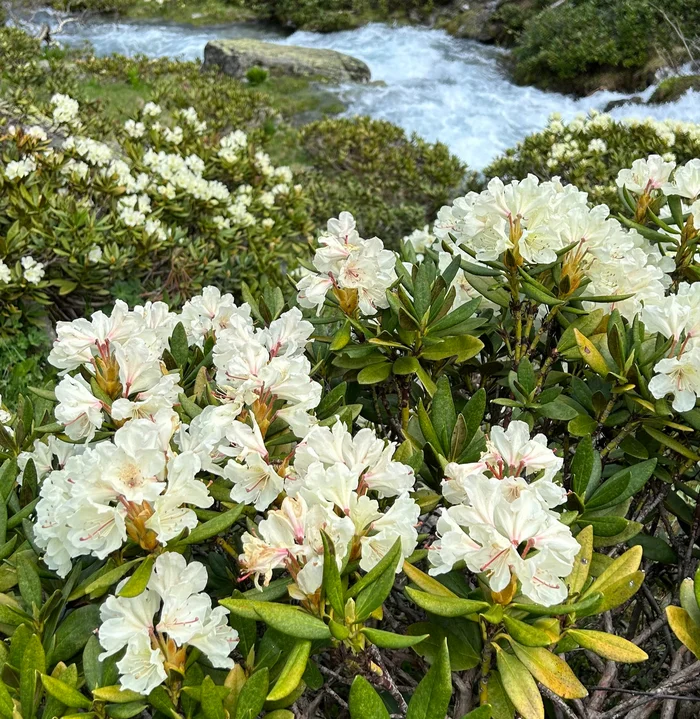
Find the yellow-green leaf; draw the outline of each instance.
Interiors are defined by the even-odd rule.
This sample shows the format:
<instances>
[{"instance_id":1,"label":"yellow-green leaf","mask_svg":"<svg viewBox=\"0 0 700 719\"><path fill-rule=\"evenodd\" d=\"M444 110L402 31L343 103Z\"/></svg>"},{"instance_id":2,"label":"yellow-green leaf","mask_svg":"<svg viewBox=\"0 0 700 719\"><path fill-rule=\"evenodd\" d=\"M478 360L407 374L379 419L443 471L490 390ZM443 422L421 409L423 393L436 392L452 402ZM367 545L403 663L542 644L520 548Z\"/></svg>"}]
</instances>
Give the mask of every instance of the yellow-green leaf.
<instances>
[{"instance_id":1,"label":"yellow-green leaf","mask_svg":"<svg viewBox=\"0 0 700 719\"><path fill-rule=\"evenodd\" d=\"M589 574L593 550L593 527L590 525L580 531L575 538L581 548L574 561L574 565L571 573L567 579L567 583L569 590L569 596L573 596L581 592L584 586Z\"/></svg>"},{"instance_id":2,"label":"yellow-green leaf","mask_svg":"<svg viewBox=\"0 0 700 719\"><path fill-rule=\"evenodd\" d=\"M541 647L526 647L511 640L511 644L517 657L532 675L540 682L560 697L567 699L584 698L588 693L566 662L555 654Z\"/></svg>"},{"instance_id":3,"label":"yellow-green leaf","mask_svg":"<svg viewBox=\"0 0 700 719\"><path fill-rule=\"evenodd\" d=\"M630 641L618 636L599 631L571 629L567 632L580 646L612 661L630 663L642 662L648 659L648 655L641 649Z\"/></svg>"},{"instance_id":4,"label":"yellow-green leaf","mask_svg":"<svg viewBox=\"0 0 700 719\"><path fill-rule=\"evenodd\" d=\"M508 653L495 644L497 655L497 664L502 684L510 700L523 719L544 719L544 708L541 696L533 677L523 664L513 655Z\"/></svg>"},{"instance_id":5,"label":"yellow-green leaf","mask_svg":"<svg viewBox=\"0 0 700 719\"><path fill-rule=\"evenodd\" d=\"M696 658L700 659L700 629L695 625L690 616L685 610L680 607L674 606L667 606L666 613L669 624L674 633L681 642L694 654Z\"/></svg>"},{"instance_id":6,"label":"yellow-green leaf","mask_svg":"<svg viewBox=\"0 0 700 719\"><path fill-rule=\"evenodd\" d=\"M92 702L76 689L58 679L42 674L41 680L47 692L65 706L71 708L82 708L87 709L91 707Z\"/></svg>"},{"instance_id":7,"label":"yellow-green leaf","mask_svg":"<svg viewBox=\"0 0 700 719\"><path fill-rule=\"evenodd\" d=\"M280 675L274 687L267 696L267 701L276 701L282 699L292 693L297 687L302 678L310 654L311 640L301 640L296 643L290 652Z\"/></svg>"},{"instance_id":8,"label":"yellow-green leaf","mask_svg":"<svg viewBox=\"0 0 700 719\"><path fill-rule=\"evenodd\" d=\"M489 605L485 602L452 597L438 596L407 587L405 588L406 593L411 600L426 611L444 617L455 617L464 616L488 609Z\"/></svg>"},{"instance_id":9,"label":"yellow-green leaf","mask_svg":"<svg viewBox=\"0 0 700 719\"><path fill-rule=\"evenodd\" d=\"M403 571L409 579L422 590L433 595L448 597L456 597L458 596L440 582L429 575L423 572L405 560L403 566Z\"/></svg>"},{"instance_id":10,"label":"yellow-green leaf","mask_svg":"<svg viewBox=\"0 0 700 719\"><path fill-rule=\"evenodd\" d=\"M579 350L584 361L591 369L602 377L606 377L610 371L605 360L599 351L595 346L592 341L583 335L578 329L574 329L574 333Z\"/></svg>"},{"instance_id":11,"label":"yellow-green leaf","mask_svg":"<svg viewBox=\"0 0 700 719\"><path fill-rule=\"evenodd\" d=\"M604 594L607 587L620 579L637 571L641 563L643 551L642 547L638 545L629 549L616 559L600 574L596 580L583 594L582 598L596 592Z\"/></svg>"}]
</instances>

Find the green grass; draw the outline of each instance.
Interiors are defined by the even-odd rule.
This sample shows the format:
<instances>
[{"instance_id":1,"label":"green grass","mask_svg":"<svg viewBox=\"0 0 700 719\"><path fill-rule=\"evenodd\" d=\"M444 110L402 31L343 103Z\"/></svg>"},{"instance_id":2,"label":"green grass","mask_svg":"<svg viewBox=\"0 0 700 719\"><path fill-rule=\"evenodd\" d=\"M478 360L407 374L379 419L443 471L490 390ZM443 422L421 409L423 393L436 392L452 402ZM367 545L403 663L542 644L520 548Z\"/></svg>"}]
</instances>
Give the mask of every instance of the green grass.
<instances>
[{"instance_id":1,"label":"green grass","mask_svg":"<svg viewBox=\"0 0 700 719\"><path fill-rule=\"evenodd\" d=\"M237 4L220 0L198 0L194 3L189 0L166 0L162 5L158 5L154 0L147 2L140 0L126 10L125 16L134 19L147 19L156 18L175 23L203 26L239 22L246 22L264 19L263 15L249 4Z\"/></svg>"},{"instance_id":2,"label":"green grass","mask_svg":"<svg viewBox=\"0 0 700 719\"><path fill-rule=\"evenodd\" d=\"M134 84L127 82L102 81L95 79L90 79L81 84L82 93L87 99L99 104L101 111L106 118L117 121L123 121L133 116L133 109L151 95L152 89L150 85L141 82Z\"/></svg>"},{"instance_id":3,"label":"green grass","mask_svg":"<svg viewBox=\"0 0 700 719\"><path fill-rule=\"evenodd\" d=\"M283 116L293 121L300 116L307 121L325 116L337 115L345 111L346 107L337 97L334 93L325 87L323 78L272 77L254 88L268 97L271 105L277 109Z\"/></svg>"}]
</instances>

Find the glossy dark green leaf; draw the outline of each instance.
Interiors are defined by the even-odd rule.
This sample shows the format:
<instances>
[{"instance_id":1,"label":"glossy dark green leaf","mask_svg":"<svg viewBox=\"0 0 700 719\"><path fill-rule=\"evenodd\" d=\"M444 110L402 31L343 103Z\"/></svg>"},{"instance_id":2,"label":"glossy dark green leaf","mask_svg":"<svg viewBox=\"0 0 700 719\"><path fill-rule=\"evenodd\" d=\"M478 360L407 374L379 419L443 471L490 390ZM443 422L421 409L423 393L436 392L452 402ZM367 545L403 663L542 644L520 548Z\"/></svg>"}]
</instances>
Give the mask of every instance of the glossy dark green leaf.
<instances>
[{"instance_id":1,"label":"glossy dark green leaf","mask_svg":"<svg viewBox=\"0 0 700 719\"><path fill-rule=\"evenodd\" d=\"M417 687L409 703L405 719L444 719L448 709L452 693L451 673L447 641L444 639L439 655Z\"/></svg>"}]
</instances>

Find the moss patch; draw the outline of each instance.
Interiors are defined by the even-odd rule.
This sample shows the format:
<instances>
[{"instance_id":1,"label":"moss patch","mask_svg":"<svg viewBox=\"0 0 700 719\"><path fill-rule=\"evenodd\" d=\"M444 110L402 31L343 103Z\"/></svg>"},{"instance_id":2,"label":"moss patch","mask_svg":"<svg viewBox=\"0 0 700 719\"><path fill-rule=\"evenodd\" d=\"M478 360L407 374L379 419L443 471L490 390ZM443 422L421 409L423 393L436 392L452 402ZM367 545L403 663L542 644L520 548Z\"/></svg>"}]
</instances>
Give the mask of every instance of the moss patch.
<instances>
[{"instance_id":1,"label":"moss patch","mask_svg":"<svg viewBox=\"0 0 700 719\"><path fill-rule=\"evenodd\" d=\"M668 78L660 82L656 89L649 100L649 104L658 104L672 102L678 99L688 91L691 90L700 91L700 75L694 75L690 76L685 76Z\"/></svg>"}]
</instances>

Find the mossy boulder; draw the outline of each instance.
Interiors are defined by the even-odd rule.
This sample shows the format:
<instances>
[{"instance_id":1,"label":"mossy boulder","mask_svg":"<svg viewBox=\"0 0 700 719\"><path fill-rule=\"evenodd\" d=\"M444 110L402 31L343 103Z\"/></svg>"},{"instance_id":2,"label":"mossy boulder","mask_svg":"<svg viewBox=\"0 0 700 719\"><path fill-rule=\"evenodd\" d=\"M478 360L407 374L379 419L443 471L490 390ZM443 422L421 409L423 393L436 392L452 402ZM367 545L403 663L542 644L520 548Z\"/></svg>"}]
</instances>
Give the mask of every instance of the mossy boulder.
<instances>
[{"instance_id":1,"label":"mossy boulder","mask_svg":"<svg viewBox=\"0 0 700 719\"><path fill-rule=\"evenodd\" d=\"M667 78L661 81L648 101L651 104L661 104L675 101L691 89L700 92L700 75L690 75Z\"/></svg>"},{"instance_id":2,"label":"mossy boulder","mask_svg":"<svg viewBox=\"0 0 700 719\"><path fill-rule=\"evenodd\" d=\"M238 78L244 77L251 67L260 67L266 69L274 76L321 77L333 82L369 82L371 75L368 65L358 59L336 51L325 49L314 49L289 45L282 45L251 39L212 40L205 46L204 57L204 67L217 67L227 75Z\"/></svg>"}]
</instances>

